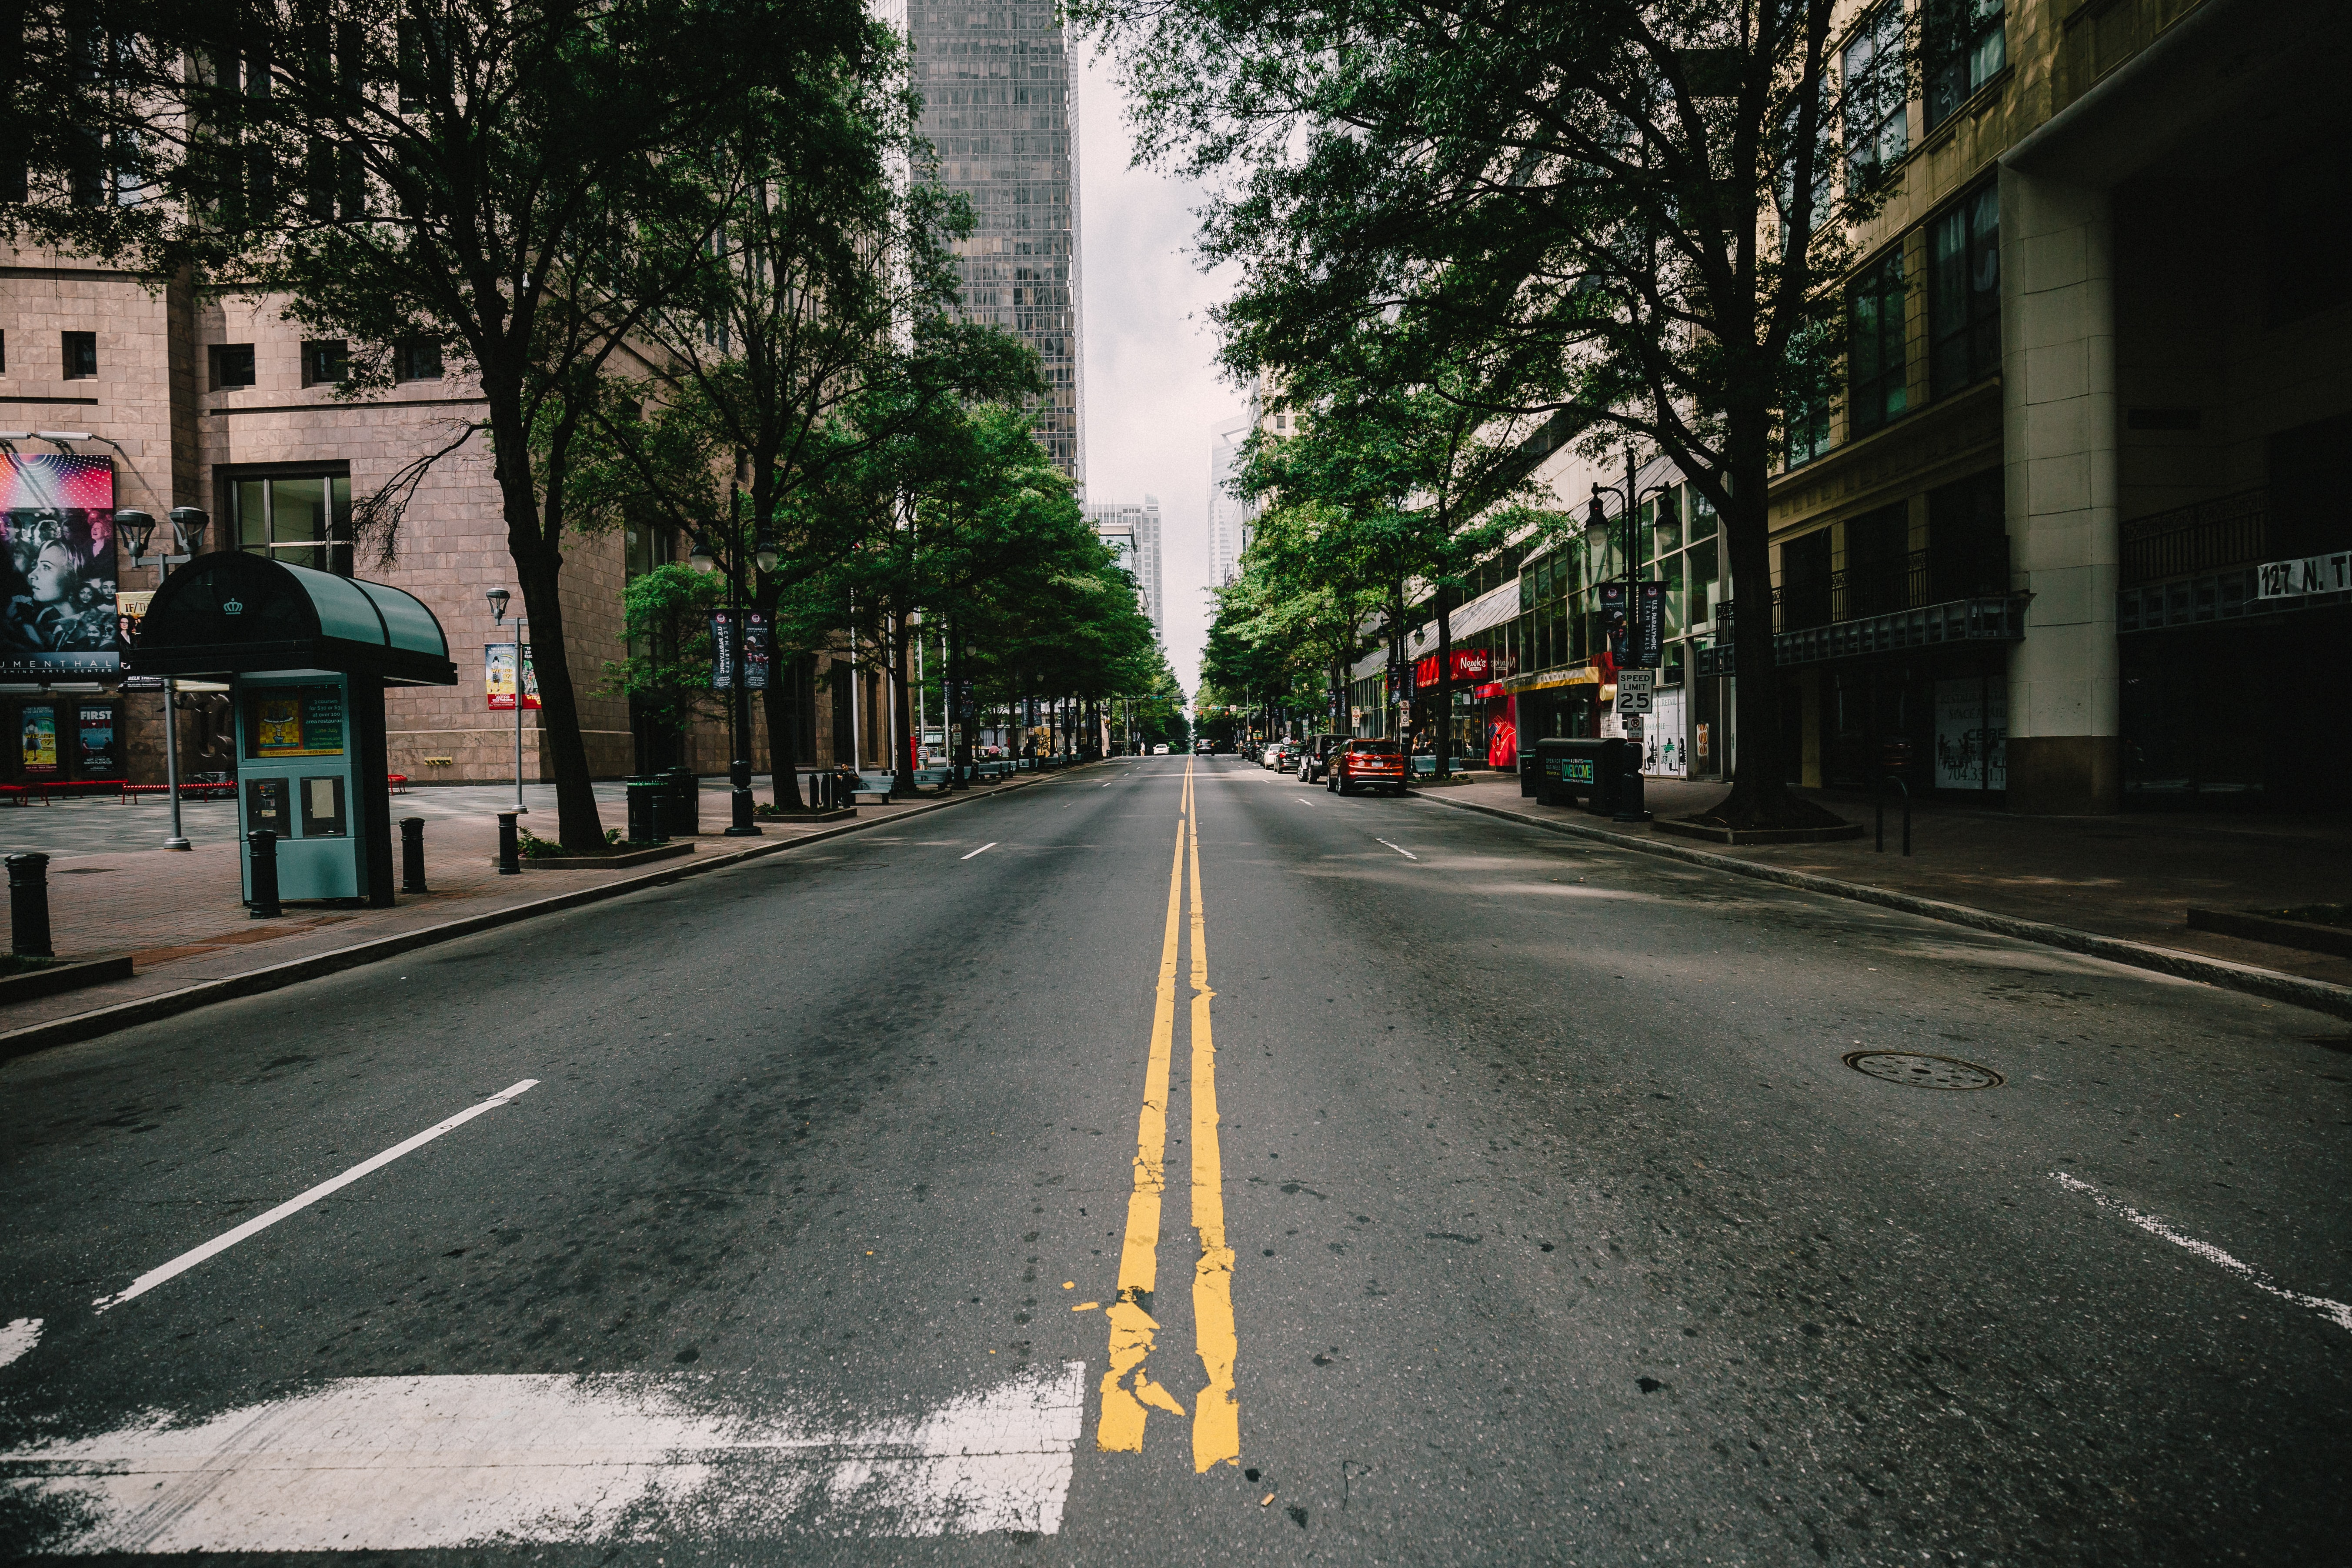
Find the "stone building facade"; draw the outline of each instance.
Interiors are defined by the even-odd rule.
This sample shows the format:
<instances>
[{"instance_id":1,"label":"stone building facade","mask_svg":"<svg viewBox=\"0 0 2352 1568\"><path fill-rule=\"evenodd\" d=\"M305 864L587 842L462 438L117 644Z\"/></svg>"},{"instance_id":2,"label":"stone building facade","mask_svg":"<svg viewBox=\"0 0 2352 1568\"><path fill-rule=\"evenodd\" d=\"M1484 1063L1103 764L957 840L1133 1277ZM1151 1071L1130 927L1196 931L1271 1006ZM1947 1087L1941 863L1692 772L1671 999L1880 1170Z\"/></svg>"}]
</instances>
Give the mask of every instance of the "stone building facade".
<instances>
[{"instance_id":1,"label":"stone building facade","mask_svg":"<svg viewBox=\"0 0 2352 1568\"><path fill-rule=\"evenodd\" d=\"M2352 599L2340 593L2262 596L2262 566L2352 548L2352 525L2323 475L2352 443L2352 268L2345 235L2352 174L2326 61L2344 58L2351 28L2344 8L2301 0L1979 0L1961 5L1877 0L1840 8L1847 179L1875 176L1889 191L1844 287L1851 352L1843 399L1792 426L1772 502L1785 725L1805 783L1856 783L1894 766L1937 789L1979 788L2017 810L2067 813L2194 801L2317 804L2352 798L2347 727L2322 721L2285 749L2250 737L2231 712L2252 667L2290 668L2324 687L2341 684ZM1883 72L1882 113L1855 82Z\"/></svg>"},{"instance_id":2,"label":"stone building facade","mask_svg":"<svg viewBox=\"0 0 2352 1568\"><path fill-rule=\"evenodd\" d=\"M0 425L9 450L30 456L67 450L112 462L115 505L162 519L174 507L199 507L212 518L203 549L252 549L289 562L378 579L418 596L438 616L461 677L456 688L395 688L387 699L391 768L419 784L497 781L513 776L513 716L489 710L480 670L484 645L511 638L496 625L485 590L517 585L484 437L434 467L407 505L390 554L346 543L352 500L373 493L414 458L449 443L483 408L478 390L426 350L395 363L396 384L353 401L336 397L337 355L370 348L313 342L271 301L221 298L54 254L19 249L0 255ZM0 674L0 720L25 741L0 753L0 781L69 783L107 776L157 783L163 777L162 693L125 689L118 671ZM680 555L673 542L594 533L567 540L562 580L564 634L592 772L614 778L660 760L721 773L730 750L723 722L711 719L651 759L633 729L627 698L606 689L606 663L624 658L622 594L630 571ZM846 660L823 650L782 666L795 697L795 759L804 767L848 760L850 698ZM217 691L184 690L179 728L184 774L235 771L226 700ZM114 584L132 598L159 583L154 567L135 567L119 533L111 541ZM535 711L525 714L525 776L545 778ZM73 738L104 727L111 746L78 752ZM862 676L866 709L883 711L876 679ZM46 723L55 754L35 754L33 735ZM755 757L766 757L764 725L755 709Z\"/></svg>"}]
</instances>

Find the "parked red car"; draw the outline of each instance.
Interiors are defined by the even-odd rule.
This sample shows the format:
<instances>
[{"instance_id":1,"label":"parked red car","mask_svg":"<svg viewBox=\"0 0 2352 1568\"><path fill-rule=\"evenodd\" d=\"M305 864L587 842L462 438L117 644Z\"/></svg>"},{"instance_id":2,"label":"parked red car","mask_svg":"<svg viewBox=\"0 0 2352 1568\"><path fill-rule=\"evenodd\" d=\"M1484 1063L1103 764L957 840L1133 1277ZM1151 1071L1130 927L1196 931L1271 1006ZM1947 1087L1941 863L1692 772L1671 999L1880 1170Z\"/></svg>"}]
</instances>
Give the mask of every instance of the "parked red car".
<instances>
[{"instance_id":1,"label":"parked red car","mask_svg":"<svg viewBox=\"0 0 2352 1568\"><path fill-rule=\"evenodd\" d=\"M1406 760L1397 742L1387 740L1350 740L1333 749L1329 760L1328 789L1341 795L1351 795L1359 788L1385 787L1399 796L1406 793Z\"/></svg>"}]
</instances>

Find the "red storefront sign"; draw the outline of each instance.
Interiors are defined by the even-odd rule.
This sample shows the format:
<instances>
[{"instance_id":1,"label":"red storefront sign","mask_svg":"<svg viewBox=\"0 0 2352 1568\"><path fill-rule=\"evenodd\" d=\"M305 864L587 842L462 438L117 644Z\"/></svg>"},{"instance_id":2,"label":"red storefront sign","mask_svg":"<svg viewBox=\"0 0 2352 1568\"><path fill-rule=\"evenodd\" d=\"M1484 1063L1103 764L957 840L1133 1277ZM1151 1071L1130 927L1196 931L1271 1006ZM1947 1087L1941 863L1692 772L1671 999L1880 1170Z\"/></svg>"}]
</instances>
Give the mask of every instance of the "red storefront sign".
<instances>
[{"instance_id":1,"label":"red storefront sign","mask_svg":"<svg viewBox=\"0 0 2352 1568\"><path fill-rule=\"evenodd\" d=\"M1455 683L1486 681L1490 676L1491 660L1487 649L1451 649L1453 678ZM1419 659L1415 670L1416 689L1433 688L1440 683L1438 655L1433 654Z\"/></svg>"}]
</instances>

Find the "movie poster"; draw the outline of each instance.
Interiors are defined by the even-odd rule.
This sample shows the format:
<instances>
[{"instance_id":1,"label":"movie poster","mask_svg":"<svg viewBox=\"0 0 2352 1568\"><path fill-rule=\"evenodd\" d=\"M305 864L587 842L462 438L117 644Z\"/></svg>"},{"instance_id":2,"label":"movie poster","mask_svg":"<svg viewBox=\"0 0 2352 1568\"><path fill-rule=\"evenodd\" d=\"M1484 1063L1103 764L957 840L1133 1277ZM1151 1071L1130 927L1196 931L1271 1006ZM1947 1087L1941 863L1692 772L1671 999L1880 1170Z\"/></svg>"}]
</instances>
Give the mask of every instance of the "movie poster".
<instances>
[{"instance_id":1,"label":"movie poster","mask_svg":"<svg viewBox=\"0 0 2352 1568\"><path fill-rule=\"evenodd\" d=\"M0 675L110 674L120 668L116 602L117 582L113 531L113 476L110 459L73 456L0 456Z\"/></svg>"},{"instance_id":2,"label":"movie poster","mask_svg":"<svg viewBox=\"0 0 2352 1568\"><path fill-rule=\"evenodd\" d=\"M84 704L78 706L79 775L86 780L116 777L120 772L116 752L116 712L112 704Z\"/></svg>"},{"instance_id":3,"label":"movie poster","mask_svg":"<svg viewBox=\"0 0 2352 1568\"><path fill-rule=\"evenodd\" d=\"M55 773L58 768L58 754L56 709L50 705L28 706L20 709L20 724L23 770L29 774Z\"/></svg>"}]
</instances>

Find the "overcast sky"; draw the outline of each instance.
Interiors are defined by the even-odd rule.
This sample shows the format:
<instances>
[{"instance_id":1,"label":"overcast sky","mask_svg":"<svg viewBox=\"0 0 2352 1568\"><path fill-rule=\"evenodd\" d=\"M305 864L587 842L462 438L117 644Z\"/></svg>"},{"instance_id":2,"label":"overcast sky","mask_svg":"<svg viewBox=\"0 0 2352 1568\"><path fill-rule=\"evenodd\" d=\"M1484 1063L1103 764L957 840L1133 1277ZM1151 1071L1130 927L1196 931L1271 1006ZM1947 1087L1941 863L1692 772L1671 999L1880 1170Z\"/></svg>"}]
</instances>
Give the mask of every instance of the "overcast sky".
<instances>
[{"instance_id":1,"label":"overcast sky","mask_svg":"<svg viewBox=\"0 0 2352 1568\"><path fill-rule=\"evenodd\" d=\"M1124 104L1110 66L1073 37L1072 66L1081 68L1079 138L1084 421L1088 500L1139 501L1146 493L1159 498L1163 523L1164 634L1169 658L1189 695L1197 686L1199 655L1208 623L1207 501L1212 427L1244 410L1244 395L1213 369L1214 339L1206 309L1226 291L1220 279L1202 275L1190 255L1198 192L1152 173L1132 169Z\"/></svg>"}]
</instances>

